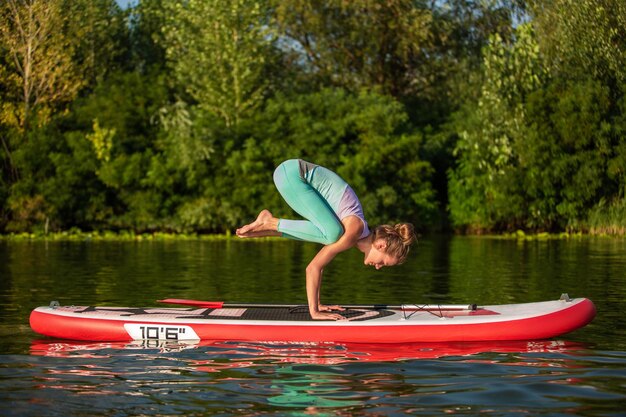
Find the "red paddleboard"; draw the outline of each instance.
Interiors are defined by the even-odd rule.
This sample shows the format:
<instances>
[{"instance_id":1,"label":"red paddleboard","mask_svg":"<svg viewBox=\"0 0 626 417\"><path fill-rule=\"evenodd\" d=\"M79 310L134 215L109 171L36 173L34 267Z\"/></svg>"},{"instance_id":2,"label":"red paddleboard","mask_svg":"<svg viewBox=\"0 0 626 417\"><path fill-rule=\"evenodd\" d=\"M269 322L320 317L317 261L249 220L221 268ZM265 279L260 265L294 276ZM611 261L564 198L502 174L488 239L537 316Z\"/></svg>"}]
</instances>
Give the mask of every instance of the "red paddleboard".
<instances>
[{"instance_id":1,"label":"red paddleboard","mask_svg":"<svg viewBox=\"0 0 626 417\"><path fill-rule=\"evenodd\" d=\"M30 325L35 332L55 338L95 341L169 340L173 341L194 340L374 343L402 343L468 341L529 340L552 338L578 329L591 322L595 315L595 307L588 298L571 299L565 295L560 300L517 304L477 306L472 305L460 306L352 306L341 313L346 320L334 321L311 321L307 306L292 306L241 304L212 304L213 302L198 302L193 306L174 308L148 307L144 308L116 307L61 306L57 303L34 309L30 317Z\"/></svg>"}]
</instances>

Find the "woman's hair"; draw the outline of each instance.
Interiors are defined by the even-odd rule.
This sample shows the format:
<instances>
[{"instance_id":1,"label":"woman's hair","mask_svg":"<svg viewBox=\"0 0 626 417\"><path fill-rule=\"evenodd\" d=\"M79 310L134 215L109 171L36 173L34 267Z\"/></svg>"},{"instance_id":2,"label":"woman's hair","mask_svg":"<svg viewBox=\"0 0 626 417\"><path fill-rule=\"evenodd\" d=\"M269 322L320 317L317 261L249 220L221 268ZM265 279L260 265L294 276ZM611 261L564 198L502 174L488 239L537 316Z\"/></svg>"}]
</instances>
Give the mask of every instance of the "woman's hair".
<instances>
[{"instance_id":1,"label":"woman's hair","mask_svg":"<svg viewBox=\"0 0 626 417\"><path fill-rule=\"evenodd\" d=\"M402 223L394 225L381 225L375 228L372 234L372 243L381 238L387 243L384 252L397 258L399 264L404 263L408 255L411 244L417 241L417 238L412 224L408 223Z\"/></svg>"}]
</instances>

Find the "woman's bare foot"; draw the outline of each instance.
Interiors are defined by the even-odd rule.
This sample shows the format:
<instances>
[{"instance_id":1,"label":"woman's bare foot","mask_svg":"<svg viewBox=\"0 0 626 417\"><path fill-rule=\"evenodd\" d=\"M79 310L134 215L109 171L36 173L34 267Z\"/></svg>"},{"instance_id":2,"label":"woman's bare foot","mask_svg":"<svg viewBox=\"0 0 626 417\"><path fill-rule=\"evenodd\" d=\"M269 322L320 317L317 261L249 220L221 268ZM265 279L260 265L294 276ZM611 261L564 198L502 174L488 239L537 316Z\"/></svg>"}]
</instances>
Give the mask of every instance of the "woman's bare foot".
<instances>
[{"instance_id":1,"label":"woman's bare foot","mask_svg":"<svg viewBox=\"0 0 626 417\"><path fill-rule=\"evenodd\" d=\"M278 236L281 234L277 231L278 223L278 219L274 217L269 210L262 210L257 217L255 221L236 230L236 235L242 238L249 237Z\"/></svg>"}]
</instances>

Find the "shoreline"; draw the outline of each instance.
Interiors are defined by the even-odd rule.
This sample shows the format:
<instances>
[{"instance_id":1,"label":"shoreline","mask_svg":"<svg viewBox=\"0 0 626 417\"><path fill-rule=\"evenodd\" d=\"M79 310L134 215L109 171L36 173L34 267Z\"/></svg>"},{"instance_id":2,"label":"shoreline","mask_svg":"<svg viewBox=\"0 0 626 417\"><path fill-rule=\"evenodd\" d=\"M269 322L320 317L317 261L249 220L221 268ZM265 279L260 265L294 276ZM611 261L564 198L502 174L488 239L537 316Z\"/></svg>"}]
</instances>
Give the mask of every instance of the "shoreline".
<instances>
[{"instance_id":1,"label":"shoreline","mask_svg":"<svg viewBox=\"0 0 626 417\"><path fill-rule=\"evenodd\" d=\"M244 241L250 239L236 239L236 235L230 232L222 233L189 233L161 232L139 233L127 230L119 231L101 231L85 232L78 230L68 230L70 231L55 232L46 234L42 233L31 233L25 232L0 234L0 241L127 241L172 241L195 240L209 241L228 240L240 240ZM570 232L526 232L521 229L514 232L490 233L425 233L421 237L430 235L453 236L459 236L473 238L532 241L539 240L559 240L593 238L612 238L617 239L626 238L626 234L622 233ZM272 238L258 238L254 241L264 241Z\"/></svg>"}]
</instances>

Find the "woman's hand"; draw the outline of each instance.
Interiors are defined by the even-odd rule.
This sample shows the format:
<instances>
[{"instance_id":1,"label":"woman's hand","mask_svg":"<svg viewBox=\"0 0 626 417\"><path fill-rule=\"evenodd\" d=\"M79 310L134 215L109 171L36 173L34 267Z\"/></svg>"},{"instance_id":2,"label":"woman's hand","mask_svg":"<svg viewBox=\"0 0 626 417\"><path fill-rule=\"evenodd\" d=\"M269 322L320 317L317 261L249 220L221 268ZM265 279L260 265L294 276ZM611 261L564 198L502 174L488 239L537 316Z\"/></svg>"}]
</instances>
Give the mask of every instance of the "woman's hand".
<instances>
[{"instance_id":1,"label":"woman's hand","mask_svg":"<svg viewBox=\"0 0 626 417\"><path fill-rule=\"evenodd\" d=\"M315 320L347 320L344 316L334 313L329 312L336 311L344 311L345 309L338 305L327 306L325 305L318 305L317 311L311 312L311 317Z\"/></svg>"},{"instance_id":2,"label":"woman's hand","mask_svg":"<svg viewBox=\"0 0 626 417\"><path fill-rule=\"evenodd\" d=\"M312 311L311 316L313 320L346 320L346 318L339 314L317 311L319 312L313 312Z\"/></svg>"}]
</instances>

